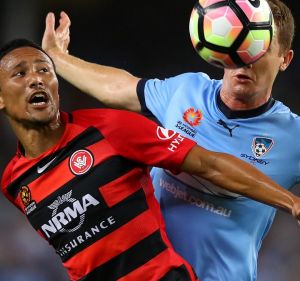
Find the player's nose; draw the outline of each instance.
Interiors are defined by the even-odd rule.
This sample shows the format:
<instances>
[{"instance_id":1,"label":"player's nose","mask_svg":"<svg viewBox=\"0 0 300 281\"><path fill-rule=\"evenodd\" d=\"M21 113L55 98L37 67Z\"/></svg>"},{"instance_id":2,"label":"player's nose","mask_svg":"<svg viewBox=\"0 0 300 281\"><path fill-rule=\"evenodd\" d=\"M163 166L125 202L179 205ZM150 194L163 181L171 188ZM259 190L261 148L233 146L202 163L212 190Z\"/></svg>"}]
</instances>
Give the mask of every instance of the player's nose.
<instances>
[{"instance_id":1,"label":"player's nose","mask_svg":"<svg viewBox=\"0 0 300 281\"><path fill-rule=\"evenodd\" d=\"M36 75L31 75L31 77L29 79L29 84L30 88L35 88L40 89L38 88L43 88L44 84L43 80L40 76L35 74Z\"/></svg>"}]
</instances>

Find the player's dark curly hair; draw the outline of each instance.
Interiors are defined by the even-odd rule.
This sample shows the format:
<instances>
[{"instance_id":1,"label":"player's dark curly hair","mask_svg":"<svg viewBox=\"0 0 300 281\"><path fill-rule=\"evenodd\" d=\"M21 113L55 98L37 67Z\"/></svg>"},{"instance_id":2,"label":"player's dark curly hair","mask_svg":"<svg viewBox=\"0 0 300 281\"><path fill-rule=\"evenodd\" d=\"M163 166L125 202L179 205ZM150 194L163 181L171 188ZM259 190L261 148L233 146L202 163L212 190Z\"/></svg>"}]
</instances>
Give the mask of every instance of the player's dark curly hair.
<instances>
[{"instance_id":1,"label":"player's dark curly hair","mask_svg":"<svg viewBox=\"0 0 300 281\"><path fill-rule=\"evenodd\" d=\"M284 53L288 52L292 47L295 34L295 21L290 9L280 0L267 0L269 4L272 11L275 22L277 29L277 35L278 41L280 45L280 50L281 54Z\"/></svg>"},{"instance_id":2,"label":"player's dark curly hair","mask_svg":"<svg viewBox=\"0 0 300 281\"><path fill-rule=\"evenodd\" d=\"M14 39L10 41L3 45L0 49L0 61L6 55L15 49L23 47L31 47L39 50L49 57L55 69L55 65L51 57L43 50L41 46L27 39L21 38L17 38L19 39Z\"/></svg>"}]
</instances>

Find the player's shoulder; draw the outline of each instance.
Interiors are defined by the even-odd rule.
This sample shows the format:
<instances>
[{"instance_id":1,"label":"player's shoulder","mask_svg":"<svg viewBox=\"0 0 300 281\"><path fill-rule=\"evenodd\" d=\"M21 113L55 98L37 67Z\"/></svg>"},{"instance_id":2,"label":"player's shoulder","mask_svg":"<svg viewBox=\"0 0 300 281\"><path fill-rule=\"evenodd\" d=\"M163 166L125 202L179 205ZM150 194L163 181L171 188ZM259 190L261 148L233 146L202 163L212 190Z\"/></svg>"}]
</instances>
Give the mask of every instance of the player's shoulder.
<instances>
[{"instance_id":1,"label":"player's shoulder","mask_svg":"<svg viewBox=\"0 0 300 281\"><path fill-rule=\"evenodd\" d=\"M120 116L129 115L139 115L139 114L134 112L122 109L102 108L93 108L91 109L84 109L74 110L72 113L73 116L79 119L82 118L86 118L93 117L97 119L99 118L99 119L104 117L107 116L112 117L110 116L115 116L122 115Z\"/></svg>"},{"instance_id":2,"label":"player's shoulder","mask_svg":"<svg viewBox=\"0 0 300 281\"><path fill-rule=\"evenodd\" d=\"M2 174L1 181L1 188L3 193L7 196L7 194L6 189L8 185L12 182L13 176L13 171L16 164L19 159L18 155L16 154L8 163L5 168Z\"/></svg>"},{"instance_id":3,"label":"player's shoulder","mask_svg":"<svg viewBox=\"0 0 300 281\"><path fill-rule=\"evenodd\" d=\"M196 72L194 73L186 73L186 85L190 88L195 90L198 94L201 92L205 92L206 94L210 93L214 93L218 92L222 84L222 80L221 79L217 79L210 77L207 73L201 72Z\"/></svg>"},{"instance_id":4,"label":"player's shoulder","mask_svg":"<svg viewBox=\"0 0 300 281\"><path fill-rule=\"evenodd\" d=\"M162 85L168 86L170 92L176 92L180 93L185 92L183 93L190 92L188 93L194 92L199 94L203 91L216 91L216 89L219 89L222 83L222 80L216 79L211 78L207 73L201 72L187 72L178 75L166 78L163 80L157 80L153 79L151 80L153 85L160 82L167 83Z\"/></svg>"},{"instance_id":5,"label":"player's shoulder","mask_svg":"<svg viewBox=\"0 0 300 281\"><path fill-rule=\"evenodd\" d=\"M132 120L147 119L138 113L125 110L116 109L102 108L98 109L88 109L76 110L72 112L72 116L74 124L89 126L103 127L107 125L114 126L125 124L127 122Z\"/></svg>"},{"instance_id":6,"label":"player's shoulder","mask_svg":"<svg viewBox=\"0 0 300 281\"><path fill-rule=\"evenodd\" d=\"M273 121L279 123L283 125L287 128L292 128L298 132L299 132L300 128L300 116L296 113L292 111L289 107L280 101L276 100L275 104L271 110L271 115L273 118L274 116Z\"/></svg>"},{"instance_id":7,"label":"player's shoulder","mask_svg":"<svg viewBox=\"0 0 300 281\"><path fill-rule=\"evenodd\" d=\"M296 122L299 123L300 121L299 115L291 110L289 106L285 105L283 102L276 100L273 109L273 113L280 115L282 117L284 117Z\"/></svg>"},{"instance_id":8,"label":"player's shoulder","mask_svg":"<svg viewBox=\"0 0 300 281\"><path fill-rule=\"evenodd\" d=\"M207 73L201 72L185 72L187 73L178 74L178 75L167 78L166 77L167 82L168 80L173 81L186 82L190 82L188 83L195 82L199 82L203 83L204 82L209 83L213 83L214 81L218 81L220 80L212 79Z\"/></svg>"},{"instance_id":9,"label":"player's shoulder","mask_svg":"<svg viewBox=\"0 0 300 281\"><path fill-rule=\"evenodd\" d=\"M207 73L201 72L187 72L179 74L172 76L166 77L162 79L159 78L147 79L140 80L147 84L148 83L155 83L160 81L161 82L165 82L177 84L196 82L204 82L211 83L215 81L220 81L222 80L212 79Z\"/></svg>"}]
</instances>

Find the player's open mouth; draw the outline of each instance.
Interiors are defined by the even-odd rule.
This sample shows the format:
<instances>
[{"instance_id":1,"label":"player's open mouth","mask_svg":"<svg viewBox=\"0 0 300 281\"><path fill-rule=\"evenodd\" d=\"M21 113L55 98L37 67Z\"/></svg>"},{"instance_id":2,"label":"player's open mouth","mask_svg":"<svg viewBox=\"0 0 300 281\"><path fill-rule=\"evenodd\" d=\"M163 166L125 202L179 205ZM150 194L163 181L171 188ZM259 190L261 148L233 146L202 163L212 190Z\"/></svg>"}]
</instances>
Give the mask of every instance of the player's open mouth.
<instances>
[{"instance_id":1,"label":"player's open mouth","mask_svg":"<svg viewBox=\"0 0 300 281\"><path fill-rule=\"evenodd\" d=\"M250 80L252 79L248 76L243 74L239 74L235 76L237 77L236 78L240 79L241 80Z\"/></svg>"},{"instance_id":2,"label":"player's open mouth","mask_svg":"<svg viewBox=\"0 0 300 281\"><path fill-rule=\"evenodd\" d=\"M31 104L35 106L42 106L47 104L49 100L49 99L48 95L44 92L36 92L32 94L29 99L29 104Z\"/></svg>"},{"instance_id":3,"label":"player's open mouth","mask_svg":"<svg viewBox=\"0 0 300 281\"><path fill-rule=\"evenodd\" d=\"M249 75L242 74L239 74L235 75L235 80L236 78L238 82L241 83L248 83L252 81L251 77L247 76Z\"/></svg>"}]
</instances>

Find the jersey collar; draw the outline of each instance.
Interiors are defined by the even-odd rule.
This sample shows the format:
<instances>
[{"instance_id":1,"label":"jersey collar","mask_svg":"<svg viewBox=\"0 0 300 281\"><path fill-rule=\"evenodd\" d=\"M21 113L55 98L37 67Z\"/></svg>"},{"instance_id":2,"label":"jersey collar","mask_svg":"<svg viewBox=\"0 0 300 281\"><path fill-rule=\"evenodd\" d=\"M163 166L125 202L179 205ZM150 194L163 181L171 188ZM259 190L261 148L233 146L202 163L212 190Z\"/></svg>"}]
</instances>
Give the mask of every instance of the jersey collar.
<instances>
[{"instance_id":1,"label":"jersey collar","mask_svg":"<svg viewBox=\"0 0 300 281\"><path fill-rule=\"evenodd\" d=\"M264 104L257 108L249 110L232 110L222 101L220 95L220 91L217 96L217 105L220 110L228 119L249 118L258 116L266 112L274 105L275 101L272 97Z\"/></svg>"}]
</instances>

